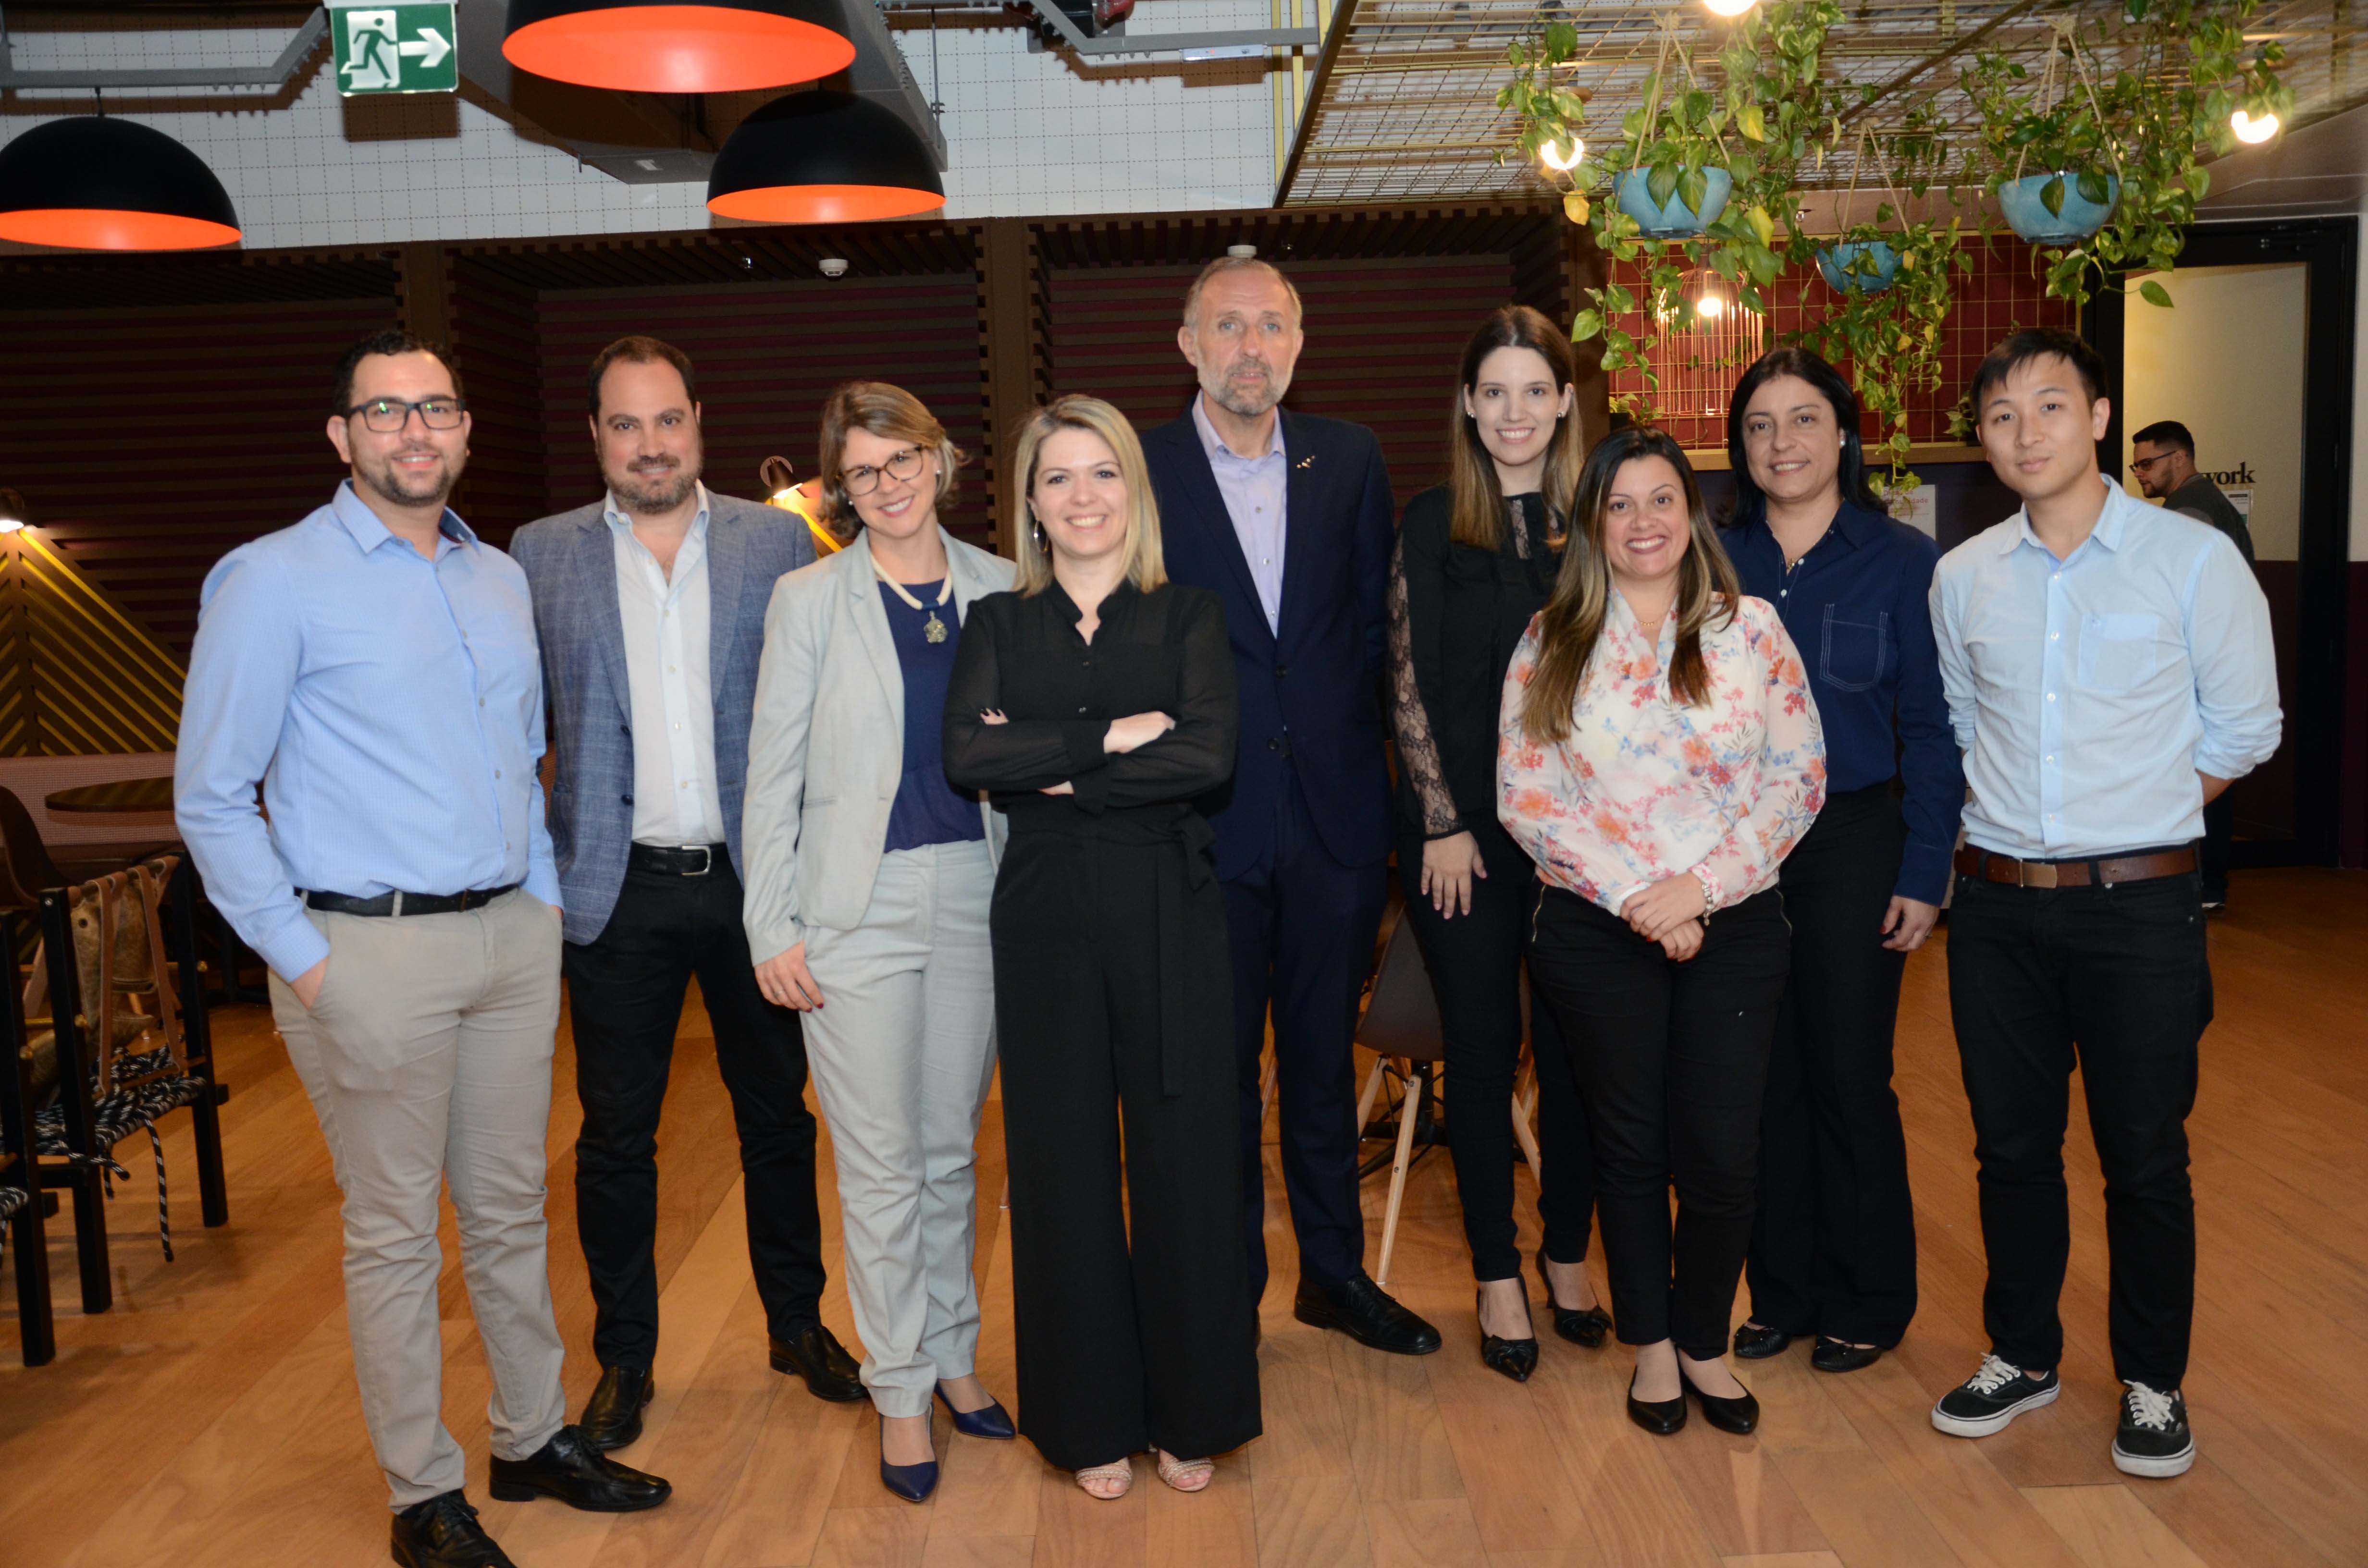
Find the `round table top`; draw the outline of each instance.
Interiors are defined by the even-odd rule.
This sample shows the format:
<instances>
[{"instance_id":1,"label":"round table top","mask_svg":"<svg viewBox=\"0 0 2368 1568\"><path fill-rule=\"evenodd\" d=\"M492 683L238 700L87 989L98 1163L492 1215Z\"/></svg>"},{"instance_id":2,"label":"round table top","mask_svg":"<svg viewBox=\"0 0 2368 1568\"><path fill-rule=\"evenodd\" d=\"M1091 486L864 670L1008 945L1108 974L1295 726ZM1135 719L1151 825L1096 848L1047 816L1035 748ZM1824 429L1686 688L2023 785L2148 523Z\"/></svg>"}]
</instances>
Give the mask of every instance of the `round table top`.
<instances>
[{"instance_id":1,"label":"round table top","mask_svg":"<svg viewBox=\"0 0 2368 1568\"><path fill-rule=\"evenodd\" d=\"M116 813L153 813L172 812L174 805L174 779L170 777L124 779L54 791L44 798L45 806L52 812Z\"/></svg>"}]
</instances>

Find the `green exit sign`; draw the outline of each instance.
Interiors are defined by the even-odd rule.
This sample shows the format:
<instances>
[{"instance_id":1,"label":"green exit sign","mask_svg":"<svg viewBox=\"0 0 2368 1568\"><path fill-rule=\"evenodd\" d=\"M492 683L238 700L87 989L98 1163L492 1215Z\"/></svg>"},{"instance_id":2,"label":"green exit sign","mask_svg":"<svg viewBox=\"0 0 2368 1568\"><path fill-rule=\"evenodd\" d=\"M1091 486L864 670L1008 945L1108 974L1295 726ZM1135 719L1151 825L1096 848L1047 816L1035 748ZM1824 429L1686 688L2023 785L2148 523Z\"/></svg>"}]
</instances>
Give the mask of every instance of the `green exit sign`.
<instances>
[{"instance_id":1,"label":"green exit sign","mask_svg":"<svg viewBox=\"0 0 2368 1568\"><path fill-rule=\"evenodd\" d=\"M456 0L413 0L391 5L349 0L329 6L337 87L342 96L457 92L458 85Z\"/></svg>"}]
</instances>

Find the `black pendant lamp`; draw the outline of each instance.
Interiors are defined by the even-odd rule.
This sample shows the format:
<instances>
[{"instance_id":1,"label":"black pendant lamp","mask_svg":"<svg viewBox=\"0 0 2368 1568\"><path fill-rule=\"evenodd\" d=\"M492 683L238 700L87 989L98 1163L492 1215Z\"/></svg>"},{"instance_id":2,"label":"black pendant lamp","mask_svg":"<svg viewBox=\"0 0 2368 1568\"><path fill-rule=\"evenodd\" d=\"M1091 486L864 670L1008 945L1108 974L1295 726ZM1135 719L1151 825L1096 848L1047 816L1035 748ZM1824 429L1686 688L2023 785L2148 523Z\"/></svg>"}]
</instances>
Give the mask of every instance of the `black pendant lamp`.
<instances>
[{"instance_id":1,"label":"black pendant lamp","mask_svg":"<svg viewBox=\"0 0 2368 1568\"><path fill-rule=\"evenodd\" d=\"M504 55L513 65L541 76L601 89L690 94L756 90L806 82L844 70L855 58L837 0L721 0L712 4L651 4L637 0L509 0Z\"/></svg>"},{"instance_id":2,"label":"black pendant lamp","mask_svg":"<svg viewBox=\"0 0 2368 1568\"><path fill-rule=\"evenodd\" d=\"M718 216L777 223L843 222L911 216L941 208L946 199L935 160L917 132L894 112L867 98L831 90L813 90L775 98L744 120L715 156L706 206Z\"/></svg>"},{"instance_id":3,"label":"black pendant lamp","mask_svg":"<svg viewBox=\"0 0 2368 1568\"><path fill-rule=\"evenodd\" d=\"M138 251L204 248L234 244L242 237L237 217L224 187L202 160L175 139L137 121L102 116L68 118L38 125L0 148L0 239L41 245L96 250Z\"/></svg>"}]
</instances>

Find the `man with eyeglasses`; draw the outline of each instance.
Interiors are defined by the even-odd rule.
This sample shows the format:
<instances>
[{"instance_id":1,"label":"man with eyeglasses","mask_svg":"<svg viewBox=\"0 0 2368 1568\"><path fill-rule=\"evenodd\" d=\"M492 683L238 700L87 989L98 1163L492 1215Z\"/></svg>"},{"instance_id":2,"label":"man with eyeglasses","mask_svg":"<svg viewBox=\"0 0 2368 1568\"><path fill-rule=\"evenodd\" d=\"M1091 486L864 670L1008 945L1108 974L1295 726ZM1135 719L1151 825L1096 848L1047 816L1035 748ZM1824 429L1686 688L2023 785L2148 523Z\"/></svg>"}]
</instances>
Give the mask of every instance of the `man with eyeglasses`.
<instances>
[{"instance_id":1,"label":"man with eyeglasses","mask_svg":"<svg viewBox=\"0 0 2368 1568\"><path fill-rule=\"evenodd\" d=\"M666 1501L667 1483L609 1460L565 1421L562 1358L546 1267L544 1150L559 997L560 894L537 770L545 740L541 675L526 575L445 506L466 460L470 417L448 359L407 334L386 331L355 345L338 367L327 434L351 476L304 521L233 550L208 574L186 689L176 781L176 820L216 905L270 966L273 1015L327 1141L342 1193L348 1325L365 1421L392 1493L393 1561L417 1568L498 1568L511 1561L485 1533L463 1494L465 1458L441 1420L438 1191L448 1182L458 1216L465 1280L491 1377L492 1494L513 1502L548 1495L592 1512L638 1511Z\"/></svg>"}]
</instances>

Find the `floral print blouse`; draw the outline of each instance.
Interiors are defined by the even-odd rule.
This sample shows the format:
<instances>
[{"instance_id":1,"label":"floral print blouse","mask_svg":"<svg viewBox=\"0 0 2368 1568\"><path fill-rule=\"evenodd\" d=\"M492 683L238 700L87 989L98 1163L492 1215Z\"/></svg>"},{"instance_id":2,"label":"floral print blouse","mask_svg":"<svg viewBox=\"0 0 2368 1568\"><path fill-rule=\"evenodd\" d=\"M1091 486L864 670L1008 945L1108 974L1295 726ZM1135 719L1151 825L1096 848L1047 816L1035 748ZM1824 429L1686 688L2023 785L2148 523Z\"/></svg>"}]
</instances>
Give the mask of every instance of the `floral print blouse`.
<instances>
[{"instance_id":1,"label":"floral print blouse","mask_svg":"<svg viewBox=\"0 0 2368 1568\"><path fill-rule=\"evenodd\" d=\"M1665 619L1656 643L1646 640L1622 596L1615 591L1577 698L1570 739L1554 746L1533 744L1521 732L1524 698L1540 655L1534 618L1510 663L1500 711L1498 807L1500 820L1548 881L1616 914L1629 896L1659 881L1691 870L1702 881L1709 909L1731 906L1774 884L1779 865L1813 823L1824 801L1827 772L1822 732L1800 656L1771 605L1746 596L1724 622L1714 617L1701 636L1710 690L1705 706L1685 707L1672 700L1665 672L1675 647L1675 616Z\"/></svg>"}]
</instances>

